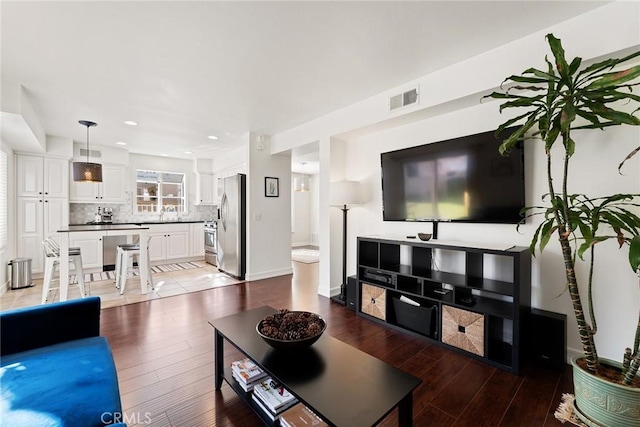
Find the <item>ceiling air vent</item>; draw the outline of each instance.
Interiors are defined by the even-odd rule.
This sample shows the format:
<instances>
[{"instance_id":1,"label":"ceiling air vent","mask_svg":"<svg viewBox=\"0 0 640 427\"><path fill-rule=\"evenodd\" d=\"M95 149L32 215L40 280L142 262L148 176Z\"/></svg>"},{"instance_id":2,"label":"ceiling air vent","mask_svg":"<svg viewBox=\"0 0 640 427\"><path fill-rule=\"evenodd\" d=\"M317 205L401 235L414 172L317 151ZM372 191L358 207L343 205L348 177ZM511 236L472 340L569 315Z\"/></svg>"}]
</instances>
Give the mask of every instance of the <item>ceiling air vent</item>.
<instances>
[{"instance_id":1,"label":"ceiling air vent","mask_svg":"<svg viewBox=\"0 0 640 427\"><path fill-rule=\"evenodd\" d=\"M418 87L412 89L396 95L391 96L389 101L390 111L394 111L394 110L408 106L414 104L418 102Z\"/></svg>"},{"instance_id":2,"label":"ceiling air vent","mask_svg":"<svg viewBox=\"0 0 640 427\"><path fill-rule=\"evenodd\" d=\"M80 149L80 156L87 157L87 156L93 158L101 158L102 156L101 151L97 150L89 150L81 148Z\"/></svg>"}]
</instances>

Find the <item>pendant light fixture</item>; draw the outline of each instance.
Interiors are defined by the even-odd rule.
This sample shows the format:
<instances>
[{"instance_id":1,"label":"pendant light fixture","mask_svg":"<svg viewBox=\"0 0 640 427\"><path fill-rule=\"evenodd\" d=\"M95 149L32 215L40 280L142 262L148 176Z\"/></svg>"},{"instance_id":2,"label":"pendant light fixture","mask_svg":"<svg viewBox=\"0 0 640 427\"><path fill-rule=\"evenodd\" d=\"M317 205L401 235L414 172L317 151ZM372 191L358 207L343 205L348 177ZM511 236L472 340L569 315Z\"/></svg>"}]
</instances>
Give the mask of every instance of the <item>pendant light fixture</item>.
<instances>
[{"instance_id":1,"label":"pendant light fixture","mask_svg":"<svg viewBox=\"0 0 640 427\"><path fill-rule=\"evenodd\" d=\"M73 162L73 178L75 182L102 182L102 166L101 164L89 162L89 157L90 153L89 146L89 128L98 125L94 122L83 120L79 121L79 123L87 128L87 147L86 151L87 157L87 162Z\"/></svg>"}]
</instances>

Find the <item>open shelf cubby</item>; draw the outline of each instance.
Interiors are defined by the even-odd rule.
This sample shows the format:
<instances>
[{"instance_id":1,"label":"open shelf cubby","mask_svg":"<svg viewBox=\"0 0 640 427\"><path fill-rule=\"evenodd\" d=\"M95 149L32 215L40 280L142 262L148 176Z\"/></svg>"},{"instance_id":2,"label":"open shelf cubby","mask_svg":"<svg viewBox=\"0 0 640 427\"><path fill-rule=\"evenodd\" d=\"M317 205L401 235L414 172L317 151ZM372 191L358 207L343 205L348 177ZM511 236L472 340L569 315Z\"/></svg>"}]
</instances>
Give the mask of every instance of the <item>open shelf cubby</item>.
<instances>
[{"instance_id":1,"label":"open shelf cubby","mask_svg":"<svg viewBox=\"0 0 640 427\"><path fill-rule=\"evenodd\" d=\"M413 240L376 237L358 237L356 304L356 311L360 316L461 352L504 370L518 374L520 369L520 337L522 324L521 313L530 310L531 292L531 255L528 247L513 247L503 250L495 249L495 245L486 247L433 240L426 242ZM443 327L445 316L449 326L453 322L464 322L463 318L468 317L479 319L484 333L473 338L484 340L483 351L472 352L454 345L457 340L443 339ZM367 286L367 295L375 291L383 311L372 315L369 309L361 309L371 301L363 301L363 285ZM456 330L465 331L464 325L460 324ZM460 319L454 318L461 313Z\"/></svg>"}]
</instances>

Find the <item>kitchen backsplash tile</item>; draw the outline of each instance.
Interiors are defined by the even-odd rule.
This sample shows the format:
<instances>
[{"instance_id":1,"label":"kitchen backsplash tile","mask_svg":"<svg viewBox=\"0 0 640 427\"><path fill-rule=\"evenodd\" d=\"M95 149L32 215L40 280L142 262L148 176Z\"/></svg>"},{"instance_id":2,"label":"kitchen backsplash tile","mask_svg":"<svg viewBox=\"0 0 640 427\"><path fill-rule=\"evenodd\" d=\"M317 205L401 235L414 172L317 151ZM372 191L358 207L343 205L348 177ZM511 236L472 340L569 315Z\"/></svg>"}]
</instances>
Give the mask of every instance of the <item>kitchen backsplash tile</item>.
<instances>
[{"instance_id":1,"label":"kitchen backsplash tile","mask_svg":"<svg viewBox=\"0 0 640 427\"><path fill-rule=\"evenodd\" d=\"M84 224L94 220L99 206L102 209L106 207L113 209L113 222L131 222L158 221L160 218L159 214L133 214L132 204L92 204L72 203L70 205L69 220L70 224ZM183 213L178 214L179 220L191 221L210 220L214 219L217 211L217 206L210 206L190 205L187 214Z\"/></svg>"}]
</instances>

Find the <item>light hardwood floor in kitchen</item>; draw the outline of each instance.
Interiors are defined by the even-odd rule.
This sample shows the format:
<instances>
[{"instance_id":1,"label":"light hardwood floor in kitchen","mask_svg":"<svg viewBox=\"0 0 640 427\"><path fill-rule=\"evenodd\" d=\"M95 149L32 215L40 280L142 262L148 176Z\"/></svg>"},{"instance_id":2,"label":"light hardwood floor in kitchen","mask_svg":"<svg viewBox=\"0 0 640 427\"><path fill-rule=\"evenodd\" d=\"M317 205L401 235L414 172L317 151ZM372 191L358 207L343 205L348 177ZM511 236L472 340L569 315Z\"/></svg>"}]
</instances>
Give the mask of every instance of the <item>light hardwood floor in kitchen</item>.
<instances>
[{"instance_id":1,"label":"light hardwood floor in kitchen","mask_svg":"<svg viewBox=\"0 0 640 427\"><path fill-rule=\"evenodd\" d=\"M90 282L85 283L85 288L87 295L100 296L102 308L114 307L132 303L150 300L236 284L241 281L219 272L215 266L201 262L205 267L157 273L152 273L155 290L151 290L146 294L141 294L140 281L138 276L128 278L125 289L125 293L121 296L119 289L115 289L115 283L113 279ZM0 297L0 310L4 310L41 304L42 292L42 279L35 279L33 287L21 289L9 290ZM80 298L80 293L78 285L70 285L68 299ZM49 291L47 302L59 301L59 289ZM52 286L57 286L57 278Z\"/></svg>"}]
</instances>

